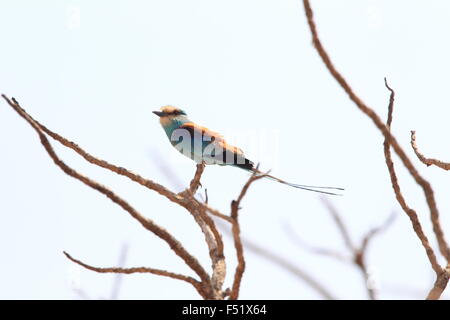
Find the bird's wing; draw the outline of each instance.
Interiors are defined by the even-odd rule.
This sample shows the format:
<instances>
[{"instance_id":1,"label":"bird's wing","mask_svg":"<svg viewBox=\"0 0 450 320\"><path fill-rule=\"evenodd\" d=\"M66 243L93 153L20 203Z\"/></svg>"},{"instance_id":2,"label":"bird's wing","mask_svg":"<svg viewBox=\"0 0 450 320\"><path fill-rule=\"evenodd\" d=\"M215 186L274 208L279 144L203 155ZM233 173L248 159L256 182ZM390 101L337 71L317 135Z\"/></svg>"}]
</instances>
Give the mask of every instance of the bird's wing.
<instances>
[{"instance_id":1,"label":"bird's wing","mask_svg":"<svg viewBox=\"0 0 450 320\"><path fill-rule=\"evenodd\" d=\"M236 157L244 157L243 151L241 149L227 143L222 135L207 128L196 124L192 122L188 122L180 126L180 129L184 129L188 131L193 139L200 136L204 143L204 146L211 144L223 151L223 162L229 162L224 160L229 158L236 159Z\"/></svg>"},{"instance_id":2,"label":"bird's wing","mask_svg":"<svg viewBox=\"0 0 450 320\"><path fill-rule=\"evenodd\" d=\"M203 137L204 141L224 141L224 139L222 135L207 128L196 124L192 122L186 122L178 128L187 130L191 135L192 139L195 136Z\"/></svg>"}]
</instances>

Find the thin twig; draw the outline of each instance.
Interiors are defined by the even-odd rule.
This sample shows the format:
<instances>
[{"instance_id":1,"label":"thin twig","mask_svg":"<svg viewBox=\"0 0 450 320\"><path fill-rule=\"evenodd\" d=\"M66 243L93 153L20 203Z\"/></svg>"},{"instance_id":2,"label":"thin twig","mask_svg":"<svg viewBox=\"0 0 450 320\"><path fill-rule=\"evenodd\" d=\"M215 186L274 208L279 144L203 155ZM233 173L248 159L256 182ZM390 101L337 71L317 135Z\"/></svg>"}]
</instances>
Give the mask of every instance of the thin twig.
<instances>
[{"instance_id":1,"label":"thin twig","mask_svg":"<svg viewBox=\"0 0 450 320\"><path fill-rule=\"evenodd\" d=\"M434 165L442 169L446 170L450 170L450 163L448 162L444 162L440 160L432 158L428 158L423 155L418 148L416 142L416 135L415 131L411 131L411 145L413 149L419 160L423 163L428 166Z\"/></svg>"},{"instance_id":2,"label":"thin twig","mask_svg":"<svg viewBox=\"0 0 450 320\"><path fill-rule=\"evenodd\" d=\"M193 285L196 290L203 296L205 296L200 282L195 279L191 277L159 269L144 267L122 268L124 267L94 267L72 257L71 255L64 251L64 255L70 260L79 265L89 270L101 273L129 274L138 273L149 273L170 278L184 281Z\"/></svg>"}]
</instances>

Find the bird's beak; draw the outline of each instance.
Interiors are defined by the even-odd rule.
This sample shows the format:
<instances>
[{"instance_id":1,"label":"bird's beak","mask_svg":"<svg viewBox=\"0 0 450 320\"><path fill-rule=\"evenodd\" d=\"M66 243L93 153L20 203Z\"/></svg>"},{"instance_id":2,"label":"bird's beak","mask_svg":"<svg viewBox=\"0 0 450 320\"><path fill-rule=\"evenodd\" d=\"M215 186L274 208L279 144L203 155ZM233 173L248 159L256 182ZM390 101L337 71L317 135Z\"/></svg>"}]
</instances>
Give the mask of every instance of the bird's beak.
<instances>
[{"instance_id":1,"label":"bird's beak","mask_svg":"<svg viewBox=\"0 0 450 320\"><path fill-rule=\"evenodd\" d=\"M153 111L153 113L160 117L164 116L166 114L164 112L160 111Z\"/></svg>"}]
</instances>

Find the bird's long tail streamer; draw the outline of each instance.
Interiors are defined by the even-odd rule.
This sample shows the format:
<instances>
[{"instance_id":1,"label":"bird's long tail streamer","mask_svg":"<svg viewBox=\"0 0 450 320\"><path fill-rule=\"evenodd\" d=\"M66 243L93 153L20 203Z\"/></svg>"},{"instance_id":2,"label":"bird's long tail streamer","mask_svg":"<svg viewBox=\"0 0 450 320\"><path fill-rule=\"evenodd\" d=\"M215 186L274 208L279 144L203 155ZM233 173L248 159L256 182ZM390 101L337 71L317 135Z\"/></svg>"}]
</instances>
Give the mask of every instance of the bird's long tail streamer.
<instances>
[{"instance_id":1,"label":"bird's long tail streamer","mask_svg":"<svg viewBox=\"0 0 450 320\"><path fill-rule=\"evenodd\" d=\"M259 175L265 175L265 177L269 179L289 186L300 189L314 192L326 194L331 195L335 195L342 196L342 194L328 191L318 190L316 189L322 189L335 190L344 191L344 188L335 187L321 186L317 186L305 185L290 183L274 176L265 173L255 168L252 168L254 169L250 170Z\"/></svg>"}]
</instances>

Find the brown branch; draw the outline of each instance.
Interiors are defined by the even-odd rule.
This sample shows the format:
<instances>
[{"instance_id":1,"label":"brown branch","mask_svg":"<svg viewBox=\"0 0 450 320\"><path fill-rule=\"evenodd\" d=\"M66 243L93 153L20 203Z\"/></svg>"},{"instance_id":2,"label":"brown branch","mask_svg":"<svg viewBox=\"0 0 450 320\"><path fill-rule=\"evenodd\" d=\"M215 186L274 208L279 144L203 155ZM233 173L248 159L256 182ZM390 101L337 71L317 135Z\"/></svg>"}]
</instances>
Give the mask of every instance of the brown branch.
<instances>
[{"instance_id":1,"label":"brown branch","mask_svg":"<svg viewBox=\"0 0 450 320\"><path fill-rule=\"evenodd\" d=\"M310 5L309 0L303 0L304 7L314 46L326 67L331 74L359 109L369 117L388 141L404 165L415 180L422 188L428 205L430 210L431 220L434 232L438 242L440 251L445 258L450 262L450 249L445 239L439 218L439 212L437 208L433 190L429 182L422 177L415 168L403 149L391 133L388 127L375 112L374 110L369 107L356 95L351 87L344 78L337 70L334 66L328 54L324 48L319 38L313 16L313 12Z\"/></svg>"},{"instance_id":2,"label":"brown branch","mask_svg":"<svg viewBox=\"0 0 450 320\"><path fill-rule=\"evenodd\" d=\"M386 163L389 173L393 189L397 200L403 210L408 216L412 224L413 229L422 243L432 267L436 274L441 274L442 269L437 260L437 258L431 246L427 237L424 232L415 210L414 210L408 206L403 196L397 177L390 150L390 142L387 137L384 142L384 151ZM393 89L389 87L385 78L385 85L390 92L390 96L388 110L387 126L390 129L392 123L394 103L395 93Z\"/></svg>"},{"instance_id":3,"label":"brown branch","mask_svg":"<svg viewBox=\"0 0 450 320\"><path fill-rule=\"evenodd\" d=\"M245 261L243 251L243 247L240 234L240 227L238 219L238 213L240 208L240 204L248 189L252 183L258 180L267 176L267 173L262 175L257 175L255 170L242 189L237 199L231 202L231 212L230 216L232 220L232 231L235 248L238 262L236 268L232 287L229 298L230 300L234 300L238 299L239 294L240 286L245 268Z\"/></svg>"},{"instance_id":4,"label":"brown branch","mask_svg":"<svg viewBox=\"0 0 450 320\"><path fill-rule=\"evenodd\" d=\"M425 157L420 151L417 146L416 141L415 131L411 131L411 145L413 149L419 160L423 163L428 166L434 165L442 169L446 170L450 170L450 163L439 160L438 159L430 158Z\"/></svg>"},{"instance_id":5,"label":"brown branch","mask_svg":"<svg viewBox=\"0 0 450 320\"><path fill-rule=\"evenodd\" d=\"M326 67L331 74L360 110L369 117L384 136L387 142L394 150L417 184L422 187L430 212L431 219L433 230L437 240L441 254L446 258L447 262L450 262L450 249L444 235L439 218L439 212L437 208L433 190L429 182L421 176L397 141L395 137L391 134L389 126L384 124L380 117L359 98L347 82L334 66L328 54L324 48L318 36L312 10L308 0L303 0L306 15L312 36L314 46ZM406 206L406 203L401 203L402 197L397 196L401 193L396 192L396 197L404 210L408 215L413 225L413 229L419 237L426 251L433 268L438 275L442 273L442 269L438 264L434 253L429 245L428 240L423 233L416 215L411 209ZM392 161L387 161L388 166L390 173L394 171ZM391 102L393 106L393 92L391 89ZM398 187L398 183L393 183L394 189ZM391 182L393 176L391 173Z\"/></svg>"},{"instance_id":6,"label":"brown branch","mask_svg":"<svg viewBox=\"0 0 450 320\"><path fill-rule=\"evenodd\" d=\"M233 219L229 216L226 215L215 209L211 207L207 204L205 203L204 205L207 211L211 214L222 219L223 220L228 221L226 222L232 223L233 221Z\"/></svg>"},{"instance_id":7,"label":"brown branch","mask_svg":"<svg viewBox=\"0 0 450 320\"><path fill-rule=\"evenodd\" d=\"M449 279L449 271L442 268L439 264L435 255L434 251L429 243L428 239L424 233L416 212L407 205L400 188L395 171L394 165L391 157L390 150L389 139L386 138L384 144L384 150L386 162L389 172L392 184L397 200L402 208L411 220L413 228L425 249L432 267L436 274L436 280L433 287L429 293L426 299L439 299L442 293L446 287ZM392 122L395 92L391 87L390 88L385 78L385 84L388 90L391 92L389 101L387 126L390 129Z\"/></svg>"},{"instance_id":8,"label":"brown branch","mask_svg":"<svg viewBox=\"0 0 450 320\"><path fill-rule=\"evenodd\" d=\"M40 127L20 106L14 98L12 102L5 95L1 95L13 109L32 126L39 136L41 143L56 165L68 175L82 182L93 189L98 191L106 196L125 210L145 228L164 240L169 246L200 278L205 286L210 283L210 277L199 263L196 258L191 255L182 245L179 241L174 238L168 231L154 223L151 219L143 216L126 201L104 186L89 178L79 173L67 165L57 156L47 138L42 132ZM209 296L212 297L212 293L208 292Z\"/></svg>"},{"instance_id":9,"label":"brown branch","mask_svg":"<svg viewBox=\"0 0 450 320\"><path fill-rule=\"evenodd\" d=\"M224 247L222 237L217 228L212 218L208 215L206 206L195 198L195 194L199 186L201 185L200 180L205 167L205 163L197 164L196 172L190 184L189 188L179 194L184 198L191 200L186 207L200 227L205 236L205 240L209 249L209 253L212 263L212 273L211 282L213 289L213 294L216 299L223 299L222 286L226 276L226 267L224 253Z\"/></svg>"},{"instance_id":10,"label":"brown branch","mask_svg":"<svg viewBox=\"0 0 450 320\"><path fill-rule=\"evenodd\" d=\"M450 275L450 263L448 263L445 269L440 272L437 276L436 280L426 299L429 300L438 300L441 296L443 292L446 288L449 281Z\"/></svg>"},{"instance_id":11,"label":"brown branch","mask_svg":"<svg viewBox=\"0 0 450 320\"><path fill-rule=\"evenodd\" d=\"M222 238L217 229L213 220L206 214L207 208L200 203L200 202L196 200L186 205L186 207L191 213L194 217L197 223L199 224L207 239L206 240L209 246L210 250L210 255L213 260L217 258L219 259L223 259L223 243ZM191 182L189 188L179 194L184 198L191 198L191 200L195 200L194 196L199 186L201 185L200 180L205 167L204 163L200 164L197 164L197 168L194 177ZM207 236L212 232L213 238ZM211 241L215 241L214 245Z\"/></svg>"},{"instance_id":12,"label":"brown branch","mask_svg":"<svg viewBox=\"0 0 450 320\"><path fill-rule=\"evenodd\" d=\"M204 292L201 283L195 279L191 277L171 272L164 270L145 267L124 268L120 267L106 267L108 268L100 267L94 267L74 258L69 254L63 250L64 255L70 260L79 265L89 270L101 273L129 274L138 273L149 273L170 278L180 280L192 284L202 297L207 298L207 296Z\"/></svg>"},{"instance_id":13,"label":"brown branch","mask_svg":"<svg viewBox=\"0 0 450 320\"><path fill-rule=\"evenodd\" d=\"M205 168L205 164L204 162L200 164L197 164L196 169L197 167L196 172L190 184L189 191L192 195L195 195L196 192L201 185L200 181L201 177L202 174Z\"/></svg>"}]
</instances>

